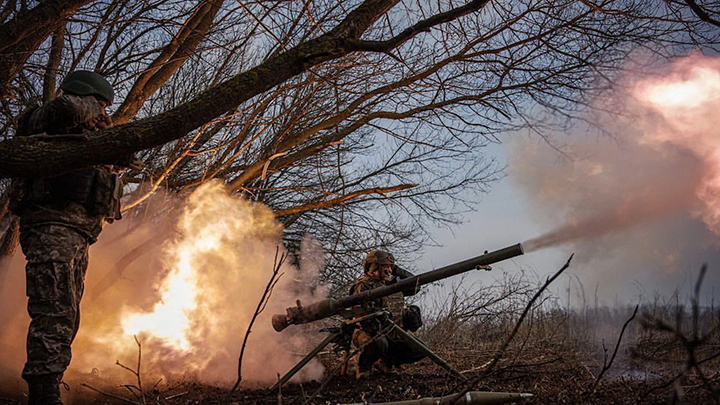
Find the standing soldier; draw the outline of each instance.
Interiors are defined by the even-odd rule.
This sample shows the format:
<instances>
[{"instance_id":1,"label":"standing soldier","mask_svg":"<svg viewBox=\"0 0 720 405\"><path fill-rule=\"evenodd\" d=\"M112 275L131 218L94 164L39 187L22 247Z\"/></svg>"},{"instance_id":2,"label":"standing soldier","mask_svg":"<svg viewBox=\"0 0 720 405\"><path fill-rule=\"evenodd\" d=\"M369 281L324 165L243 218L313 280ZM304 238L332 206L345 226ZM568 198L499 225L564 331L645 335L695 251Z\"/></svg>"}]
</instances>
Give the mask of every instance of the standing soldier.
<instances>
[{"instance_id":1,"label":"standing soldier","mask_svg":"<svg viewBox=\"0 0 720 405\"><path fill-rule=\"evenodd\" d=\"M352 337L352 345L354 349L359 351L355 358L355 370L357 379L367 376L374 366L385 372L391 367L397 367L403 364L411 363L421 360L425 355L411 347L395 334L386 332L389 323L381 317L366 320L361 322L359 327L354 330ZM350 291L350 295L359 293L397 282L397 280L413 276L412 274L396 266L393 255L383 251L376 250L368 253L363 263L364 275L353 286ZM365 313L369 314L382 310L386 310L390 312L393 321L405 330L417 331L422 325L419 307L413 305L404 306L403 291L389 296L361 304ZM412 290L405 295L412 295L418 291Z\"/></svg>"},{"instance_id":2,"label":"standing soldier","mask_svg":"<svg viewBox=\"0 0 720 405\"><path fill-rule=\"evenodd\" d=\"M96 241L105 219L109 222L120 218L119 199L123 189L113 166L97 165L54 176L22 179L16 182L17 200L12 210L20 217L20 243L27 260L26 271L26 291L28 298L28 311L31 318L27 340L27 360L21 376L29 383L29 405L61 405L59 384L71 358L71 345L77 333L80 319L79 306L84 288L84 280L88 262L88 246ZM57 137L82 139L82 132L109 128L113 123L104 109L113 103L114 91L109 82L99 74L88 71L74 71L61 82L59 97L23 115L18 130L18 136L41 136L50 139Z\"/></svg>"}]
</instances>

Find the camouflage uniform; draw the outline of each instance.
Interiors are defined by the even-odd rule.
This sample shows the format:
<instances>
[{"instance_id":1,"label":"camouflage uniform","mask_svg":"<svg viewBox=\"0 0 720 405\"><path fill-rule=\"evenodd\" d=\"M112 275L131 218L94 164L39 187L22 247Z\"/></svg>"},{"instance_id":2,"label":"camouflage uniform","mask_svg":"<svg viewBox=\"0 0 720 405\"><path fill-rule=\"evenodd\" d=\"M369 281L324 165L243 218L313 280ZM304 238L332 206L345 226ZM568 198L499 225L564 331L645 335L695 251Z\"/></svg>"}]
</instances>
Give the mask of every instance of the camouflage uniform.
<instances>
[{"instance_id":1,"label":"camouflage uniform","mask_svg":"<svg viewBox=\"0 0 720 405\"><path fill-rule=\"evenodd\" d=\"M71 356L70 346L76 335L80 321L79 306L84 287L84 279L88 262L88 242L86 237L72 228L61 225L47 225L27 228L21 232L20 243L28 261L26 268L28 305L28 310L31 320L27 340L27 362L23 370L23 378L27 379L33 376L63 373L69 364Z\"/></svg>"},{"instance_id":2,"label":"camouflage uniform","mask_svg":"<svg viewBox=\"0 0 720 405\"><path fill-rule=\"evenodd\" d=\"M362 322L353 332L352 343L355 350L362 348L356 357L355 362L357 376L369 372L374 365L384 371L391 367L415 362L423 359L425 355L411 347L401 338L397 334L392 332L388 333L384 332L389 325L386 320L374 318ZM373 313L385 308L392 314L392 321L404 329L417 330L418 327L405 325L409 320L408 313L419 316L419 312L415 313L416 307L410 311L404 305L403 293L399 292L390 296L370 301L363 302L361 305L365 313ZM366 273L354 284L350 291L350 295L377 288L388 284L383 280L375 278ZM381 332L386 333L384 336L376 337Z\"/></svg>"},{"instance_id":3,"label":"camouflage uniform","mask_svg":"<svg viewBox=\"0 0 720 405\"><path fill-rule=\"evenodd\" d=\"M26 285L28 300L28 310L31 320L27 340L27 360L22 375L27 380L51 375L59 379L70 363L71 353L70 346L77 333L80 319L79 306L84 288L84 280L88 262L88 246L96 241L101 230L103 219L119 219L118 190L119 185L116 174L108 166L95 166L52 177L17 180L15 187L21 196L13 211L20 216L20 243L27 260L26 273ZM83 97L66 94L26 114L22 119L18 132L19 136L43 133L50 135L75 134L96 128L99 119L109 121L101 104L92 96Z\"/></svg>"}]
</instances>

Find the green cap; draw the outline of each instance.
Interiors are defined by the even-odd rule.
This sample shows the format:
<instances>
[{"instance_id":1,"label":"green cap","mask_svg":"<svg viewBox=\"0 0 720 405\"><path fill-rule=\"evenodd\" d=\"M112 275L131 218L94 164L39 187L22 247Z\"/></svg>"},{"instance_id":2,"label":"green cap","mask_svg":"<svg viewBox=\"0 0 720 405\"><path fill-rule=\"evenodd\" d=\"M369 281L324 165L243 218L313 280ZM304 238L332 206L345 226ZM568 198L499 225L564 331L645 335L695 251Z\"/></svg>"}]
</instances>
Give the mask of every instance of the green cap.
<instances>
[{"instance_id":1,"label":"green cap","mask_svg":"<svg viewBox=\"0 0 720 405\"><path fill-rule=\"evenodd\" d=\"M112 104L114 99L114 91L111 84L101 75L92 71L78 70L68 74L63 80L60 87L64 92L80 96L87 96L91 95L99 97Z\"/></svg>"}]
</instances>

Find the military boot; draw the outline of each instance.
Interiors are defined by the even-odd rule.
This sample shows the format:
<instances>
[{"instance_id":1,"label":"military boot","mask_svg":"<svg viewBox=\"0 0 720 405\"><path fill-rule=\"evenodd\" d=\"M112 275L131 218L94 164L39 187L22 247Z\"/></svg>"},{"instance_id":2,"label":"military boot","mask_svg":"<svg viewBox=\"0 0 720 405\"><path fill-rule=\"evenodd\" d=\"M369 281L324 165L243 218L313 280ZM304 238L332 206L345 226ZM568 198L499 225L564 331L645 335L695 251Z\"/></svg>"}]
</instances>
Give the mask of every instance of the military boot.
<instances>
[{"instance_id":1,"label":"military boot","mask_svg":"<svg viewBox=\"0 0 720 405\"><path fill-rule=\"evenodd\" d=\"M60 399L60 391L59 386L62 375L54 374L49 375L35 376L28 378L29 396L28 405L63 405Z\"/></svg>"}]
</instances>

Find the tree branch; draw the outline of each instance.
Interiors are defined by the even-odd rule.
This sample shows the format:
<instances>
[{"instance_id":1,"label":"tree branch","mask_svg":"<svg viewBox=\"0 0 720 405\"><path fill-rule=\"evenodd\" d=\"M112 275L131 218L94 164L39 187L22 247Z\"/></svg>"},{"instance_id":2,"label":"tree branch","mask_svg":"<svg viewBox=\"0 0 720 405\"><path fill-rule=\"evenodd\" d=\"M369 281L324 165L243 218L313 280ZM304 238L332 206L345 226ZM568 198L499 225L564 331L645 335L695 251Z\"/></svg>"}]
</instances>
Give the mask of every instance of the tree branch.
<instances>
[{"instance_id":1,"label":"tree branch","mask_svg":"<svg viewBox=\"0 0 720 405\"><path fill-rule=\"evenodd\" d=\"M128 122L135 116L146 100L168 81L173 74L180 68L195 51L197 47L208 32L223 2L222 0L204 0L198 7L195 13L192 14L163 51L138 78L123 102L113 116L113 122L120 124Z\"/></svg>"},{"instance_id":2,"label":"tree branch","mask_svg":"<svg viewBox=\"0 0 720 405\"><path fill-rule=\"evenodd\" d=\"M90 134L87 142L57 142L28 138L15 138L0 142L0 155L8 158L0 160L0 177L36 176L46 174L66 172L79 167L112 162L119 156L128 155L136 151L160 145L179 138L228 111L234 110L243 102L297 75L318 64L341 57L350 52L347 46L347 40L361 36L374 22L400 0L367 0L346 17L341 23L328 33L299 45L217 86L202 93L194 99L162 114L135 122Z\"/></svg>"},{"instance_id":3,"label":"tree branch","mask_svg":"<svg viewBox=\"0 0 720 405\"><path fill-rule=\"evenodd\" d=\"M366 189L355 192L333 199L315 202L287 209L277 211L274 213L276 217L288 216L312 210L314 210L342 205L361 196L371 194L379 194L384 196L387 193L400 191L418 186L415 184L404 184L396 186L380 188L374 188Z\"/></svg>"},{"instance_id":4,"label":"tree branch","mask_svg":"<svg viewBox=\"0 0 720 405\"><path fill-rule=\"evenodd\" d=\"M437 14L427 19L421 21L412 26L407 28L395 37L385 41L369 41L353 40L349 41L349 45L352 51L358 51L387 52L401 45L421 32L427 32L432 28L438 25L452 21L463 16L482 9L490 0L474 0L462 6L458 7L443 13Z\"/></svg>"},{"instance_id":5,"label":"tree branch","mask_svg":"<svg viewBox=\"0 0 720 405\"><path fill-rule=\"evenodd\" d=\"M43 101L48 102L55 98L56 84L57 80L58 70L61 61L64 42L65 27L61 24L58 28L52 35L52 40L50 52L43 80Z\"/></svg>"},{"instance_id":6,"label":"tree branch","mask_svg":"<svg viewBox=\"0 0 720 405\"><path fill-rule=\"evenodd\" d=\"M48 0L42 2L32 9L21 12L14 18L0 27L0 69L3 73L0 78L0 97L8 97L10 93L9 84L21 70L29 57L51 33L63 23L65 19L75 14L80 7L90 3L95 0Z\"/></svg>"},{"instance_id":7,"label":"tree branch","mask_svg":"<svg viewBox=\"0 0 720 405\"><path fill-rule=\"evenodd\" d=\"M699 6L695 0L685 0L685 1L695 15L703 21L709 23L718 27L720 27L720 21L714 19L710 17L710 16L704 9Z\"/></svg>"}]
</instances>

